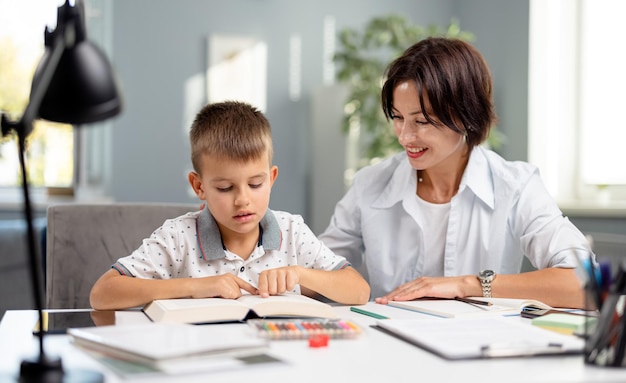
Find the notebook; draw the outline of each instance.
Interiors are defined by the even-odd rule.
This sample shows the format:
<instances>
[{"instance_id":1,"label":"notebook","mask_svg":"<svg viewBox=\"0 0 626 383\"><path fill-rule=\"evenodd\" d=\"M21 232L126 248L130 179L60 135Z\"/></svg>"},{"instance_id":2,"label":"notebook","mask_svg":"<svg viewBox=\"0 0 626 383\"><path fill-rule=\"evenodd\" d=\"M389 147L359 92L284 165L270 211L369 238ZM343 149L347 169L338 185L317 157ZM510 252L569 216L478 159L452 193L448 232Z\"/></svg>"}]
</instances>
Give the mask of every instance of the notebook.
<instances>
[{"instance_id":1,"label":"notebook","mask_svg":"<svg viewBox=\"0 0 626 383\"><path fill-rule=\"evenodd\" d=\"M492 303L488 306L475 305L452 299L438 299L430 298L407 301L389 301L388 305L393 307L405 309L440 317L453 318L490 314L507 315L514 315L519 314L522 308L530 306L545 309L552 309L549 305L536 300L524 299L494 298L470 297L474 300Z\"/></svg>"},{"instance_id":2,"label":"notebook","mask_svg":"<svg viewBox=\"0 0 626 383\"><path fill-rule=\"evenodd\" d=\"M75 345L116 360L131 362L164 372L174 373L195 368L200 370L217 365L231 365L236 362L236 357L263 354L267 349L268 345L266 340L256 337L236 326L228 325L196 326L198 325L170 323L149 323L140 324L117 325L81 328L70 328L67 332L72 338Z\"/></svg>"}]
</instances>

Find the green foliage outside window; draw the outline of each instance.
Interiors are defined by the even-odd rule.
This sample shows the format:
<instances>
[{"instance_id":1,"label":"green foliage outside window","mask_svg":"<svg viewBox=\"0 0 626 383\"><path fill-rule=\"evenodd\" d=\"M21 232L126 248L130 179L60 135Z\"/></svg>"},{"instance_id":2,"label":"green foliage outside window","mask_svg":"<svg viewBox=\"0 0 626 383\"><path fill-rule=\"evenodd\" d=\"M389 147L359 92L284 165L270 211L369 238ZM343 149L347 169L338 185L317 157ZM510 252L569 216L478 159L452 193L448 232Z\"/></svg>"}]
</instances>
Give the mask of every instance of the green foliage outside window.
<instances>
[{"instance_id":1,"label":"green foliage outside window","mask_svg":"<svg viewBox=\"0 0 626 383\"><path fill-rule=\"evenodd\" d=\"M73 184L73 130L71 125L55 123L43 120L35 120L33 132L27 137L27 161L30 183L36 187L67 187ZM0 38L0 96L0 111L12 120L18 120L23 113L29 100L31 83L37 63L26 63L21 60L16 46L11 38ZM17 164L17 158L10 160L7 156L14 155L17 146L15 134L13 132L7 136L0 136L0 172L0 186L17 186L21 179L20 170ZM57 158L61 156L63 161L45 161L53 156Z\"/></svg>"}]
</instances>

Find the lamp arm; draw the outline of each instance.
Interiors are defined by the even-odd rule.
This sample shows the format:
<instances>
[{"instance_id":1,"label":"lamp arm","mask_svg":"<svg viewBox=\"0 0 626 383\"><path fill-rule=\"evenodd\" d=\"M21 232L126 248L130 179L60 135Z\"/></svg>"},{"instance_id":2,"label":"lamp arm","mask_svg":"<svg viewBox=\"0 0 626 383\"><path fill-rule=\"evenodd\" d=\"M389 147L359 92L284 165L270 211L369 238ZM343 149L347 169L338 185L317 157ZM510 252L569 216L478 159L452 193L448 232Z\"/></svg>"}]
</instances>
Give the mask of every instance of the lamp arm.
<instances>
[{"instance_id":1,"label":"lamp arm","mask_svg":"<svg viewBox=\"0 0 626 383\"><path fill-rule=\"evenodd\" d=\"M54 33L53 38L52 47L49 54L44 54L41 65L41 71L39 76L33 84L30 95L30 100L21 119L25 128L30 130L24 131L23 136L26 137L31 133L33 121L38 118L39 109L63 54L66 47L65 40L61 34Z\"/></svg>"},{"instance_id":2,"label":"lamp arm","mask_svg":"<svg viewBox=\"0 0 626 383\"><path fill-rule=\"evenodd\" d=\"M39 383L52 382L56 383L64 381L73 382L104 382L103 375L98 372L82 371L67 375L63 368L61 357L50 358L46 356L44 350L44 299L42 279L42 259L39 257L33 220L33 210L30 198L28 174L25 161L26 143L26 137L33 131L33 122L40 116L40 109L65 51L84 39L84 30L81 0L76 0L76 7L72 7L67 0L64 5L58 8L58 19L57 26L54 31L45 30L45 42L46 50L40 62L32 82L30 98L23 114L17 122L9 121L6 115L1 113L0 125L1 137L15 131L17 135L19 160L21 169L22 185L24 200L24 212L27 225L28 259L30 268L34 298L39 320L39 356L35 360L27 359L23 360L20 367L19 383L35 382Z\"/></svg>"},{"instance_id":3,"label":"lamp arm","mask_svg":"<svg viewBox=\"0 0 626 383\"><path fill-rule=\"evenodd\" d=\"M44 351L43 288L41 280L42 269L36 245L35 232L33 221L32 205L30 199L29 185L25 161L26 137L32 132L34 120L38 118L39 109L66 47L66 37L70 42L74 35L73 28L66 28L65 25L59 24L53 33L46 32L50 42L45 44L51 47L43 56L39 65L39 69L33 79L29 101L20 119L16 122L10 121L3 113L0 121L2 136L8 135L12 130L17 133L18 153L21 167L22 185L24 200L24 212L27 225L27 240L31 278L33 283L33 295L39 319L39 359L34 362L22 362L21 375L25 380L53 371L62 371L62 366L60 360L51 360L46 357Z\"/></svg>"}]
</instances>

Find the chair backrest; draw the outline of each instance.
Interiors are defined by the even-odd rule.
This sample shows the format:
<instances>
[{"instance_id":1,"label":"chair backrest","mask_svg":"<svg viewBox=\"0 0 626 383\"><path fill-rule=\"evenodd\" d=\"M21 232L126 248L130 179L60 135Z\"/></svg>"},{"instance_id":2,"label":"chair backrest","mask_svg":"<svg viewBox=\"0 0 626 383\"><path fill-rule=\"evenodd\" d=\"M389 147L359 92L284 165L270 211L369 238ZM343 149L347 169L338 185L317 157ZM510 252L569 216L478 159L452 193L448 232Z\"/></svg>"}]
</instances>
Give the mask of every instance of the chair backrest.
<instances>
[{"instance_id":1,"label":"chair backrest","mask_svg":"<svg viewBox=\"0 0 626 383\"><path fill-rule=\"evenodd\" d=\"M117 203L113 204L81 205L73 204L49 206L47 213L46 256L46 308L89 308L89 293L96 280L119 258L130 254L141 245L142 240L150 236L152 232L163 224L166 219L177 217L191 211L197 211L201 205L180 204Z\"/></svg>"}]
</instances>

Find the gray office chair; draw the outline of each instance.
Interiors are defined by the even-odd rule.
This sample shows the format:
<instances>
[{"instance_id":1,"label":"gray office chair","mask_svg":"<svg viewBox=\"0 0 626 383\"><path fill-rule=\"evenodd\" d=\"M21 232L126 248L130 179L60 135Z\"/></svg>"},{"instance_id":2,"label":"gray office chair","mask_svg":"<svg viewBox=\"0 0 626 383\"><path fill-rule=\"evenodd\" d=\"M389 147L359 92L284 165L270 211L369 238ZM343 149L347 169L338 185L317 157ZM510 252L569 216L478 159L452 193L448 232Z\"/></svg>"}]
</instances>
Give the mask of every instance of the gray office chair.
<instances>
[{"instance_id":1,"label":"gray office chair","mask_svg":"<svg viewBox=\"0 0 626 383\"><path fill-rule=\"evenodd\" d=\"M200 205L180 204L114 203L116 204L80 205L73 204L52 206L48 208L47 217L45 277L46 283L46 308L89 308L89 293L96 280L120 257L128 255L141 245L142 239L149 237L154 230L161 226L166 219L177 217L190 211L197 211Z\"/></svg>"}]
</instances>

